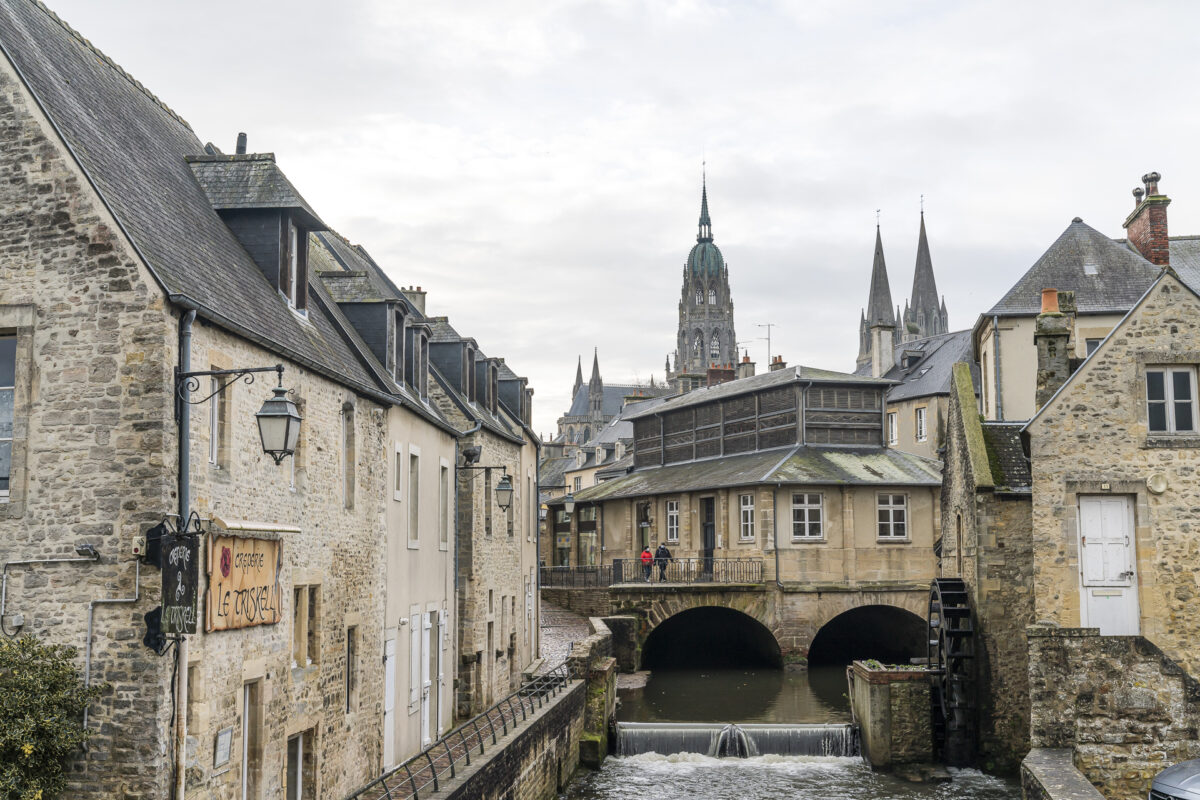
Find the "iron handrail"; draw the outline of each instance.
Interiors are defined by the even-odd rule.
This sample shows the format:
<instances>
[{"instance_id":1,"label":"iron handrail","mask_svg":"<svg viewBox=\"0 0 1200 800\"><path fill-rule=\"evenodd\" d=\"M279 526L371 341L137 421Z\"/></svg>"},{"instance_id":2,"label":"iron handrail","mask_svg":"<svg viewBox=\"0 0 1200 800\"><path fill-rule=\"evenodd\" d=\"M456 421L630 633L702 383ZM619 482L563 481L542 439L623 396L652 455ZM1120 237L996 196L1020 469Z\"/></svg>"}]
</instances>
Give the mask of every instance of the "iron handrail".
<instances>
[{"instance_id":1,"label":"iron handrail","mask_svg":"<svg viewBox=\"0 0 1200 800\"><path fill-rule=\"evenodd\" d=\"M613 576L613 585L646 582L657 582L673 584L718 583L762 583L764 579L763 558L693 558L668 558L665 564L657 558L645 566L640 559L615 559L612 566Z\"/></svg>"},{"instance_id":2,"label":"iron handrail","mask_svg":"<svg viewBox=\"0 0 1200 800\"><path fill-rule=\"evenodd\" d=\"M548 698L553 698L566 688L575 676L566 662L537 675L480 714L459 725L406 761L389 769L377 778L347 796L346 800L416 800L440 789L447 777L455 778L459 762L471 763L471 753L477 745L480 757L486 753L487 730L491 732L492 746L498 745L497 722L505 735L537 712ZM487 729L481 728L481 722L486 722Z\"/></svg>"},{"instance_id":3,"label":"iron handrail","mask_svg":"<svg viewBox=\"0 0 1200 800\"><path fill-rule=\"evenodd\" d=\"M605 587L611 585L613 581L613 565L599 565L597 566L566 566L544 567L540 569L540 586L544 588L566 588Z\"/></svg>"}]
</instances>

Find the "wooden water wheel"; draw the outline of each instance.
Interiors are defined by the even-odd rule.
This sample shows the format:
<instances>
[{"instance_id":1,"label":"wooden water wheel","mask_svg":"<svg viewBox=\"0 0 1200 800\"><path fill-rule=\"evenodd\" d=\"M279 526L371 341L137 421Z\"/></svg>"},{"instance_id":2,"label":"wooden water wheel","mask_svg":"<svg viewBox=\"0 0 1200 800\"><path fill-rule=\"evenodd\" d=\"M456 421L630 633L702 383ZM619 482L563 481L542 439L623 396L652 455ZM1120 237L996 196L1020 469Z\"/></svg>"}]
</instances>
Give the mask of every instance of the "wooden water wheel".
<instances>
[{"instance_id":1,"label":"wooden water wheel","mask_svg":"<svg viewBox=\"0 0 1200 800\"><path fill-rule=\"evenodd\" d=\"M932 581L929 600L928 629L928 662L932 673L931 701L935 756L950 766L966 766L971 764L975 755L975 722L977 709L975 691L975 634L966 583L960 578L939 578Z\"/></svg>"}]
</instances>

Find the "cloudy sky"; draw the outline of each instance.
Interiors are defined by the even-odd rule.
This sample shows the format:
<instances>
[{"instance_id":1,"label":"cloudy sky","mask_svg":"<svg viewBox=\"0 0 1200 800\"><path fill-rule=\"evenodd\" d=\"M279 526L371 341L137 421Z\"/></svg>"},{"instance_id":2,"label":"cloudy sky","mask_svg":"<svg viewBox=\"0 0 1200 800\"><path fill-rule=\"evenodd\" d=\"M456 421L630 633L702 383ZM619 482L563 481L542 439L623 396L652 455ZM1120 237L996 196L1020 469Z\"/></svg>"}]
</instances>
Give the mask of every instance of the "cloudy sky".
<instances>
[{"instance_id":1,"label":"cloudy sky","mask_svg":"<svg viewBox=\"0 0 1200 800\"><path fill-rule=\"evenodd\" d=\"M775 323L772 348L790 362L850 371L856 354L859 311L865 305L878 208L894 299L901 306L910 291L922 193L938 287L946 298L952 328L968 328L1076 217L1117 237L1142 173L1161 171L1174 234L1200 233L1200 121L1193 96L1200 69L1195 43L1200 4L1148 2L930 2L630 0L370 0L184 3L173 0L45 0L52 8L187 119L201 138L231 152L238 131L247 131L251 150L270 151L322 218L371 252L398 283L427 289L429 307L529 379L535 390L535 429L549 434L566 406L577 356L599 348L602 376L611 383L660 378L676 332L683 262L696 234L702 161L706 160L714 235L730 267L738 335L761 368L767 353L762 323Z\"/></svg>"}]
</instances>

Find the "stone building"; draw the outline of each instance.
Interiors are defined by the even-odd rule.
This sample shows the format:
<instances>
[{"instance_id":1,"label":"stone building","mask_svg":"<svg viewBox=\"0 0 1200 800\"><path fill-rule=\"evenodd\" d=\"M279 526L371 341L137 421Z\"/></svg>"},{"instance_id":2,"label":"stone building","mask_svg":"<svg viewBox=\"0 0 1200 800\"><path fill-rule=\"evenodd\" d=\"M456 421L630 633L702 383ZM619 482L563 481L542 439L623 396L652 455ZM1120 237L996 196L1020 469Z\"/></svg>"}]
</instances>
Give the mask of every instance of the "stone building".
<instances>
[{"instance_id":1,"label":"stone building","mask_svg":"<svg viewBox=\"0 0 1200 800\"><path fill-rule=\"evenodd\" d=\"M498 358L486 357L475 340L458 334L446 317L426 317L430 328L429 349L432 403L461 431L461 455L457 475L457 592L459 615L456 708L460 717L475 715L514 689L539 652L539 599L537 588L539 506L537 488L539 438L530 430L531 390ZM506 483L510 500L507 508L502 506Z\"/></svg>"},{"instance_id":2,"label":"stone building","mask_svg":"<svg viewBox=\"0 0 1200 800\"><path fill-rule=\"evenodd\" d=\"M556 437L547 449L547 456L565 454L575 446L588 444L620 413L626 402L635 398L662 396L672 392L666 385L655 385L653 378L647 385L635 384L605 384L600 373L597 350L594 355L590 379L584 384L581 359L577 366L577 371L571 394L572 402L565 414L558 419Z\"/></svg>"},{"instance_id":3,"label":"stone building","mask_svg":"<svg viewBox=\"0 0 1200 800\"><path fill-rule=\"evenodd\" d=\"M889 446L929 458L939 459L946 442L946 421L952 388L952 369L957 362L971 359L971 331L958 331L920 339L910 339L895 346L893 365L882 377L895 382L886 395L885 432ZM972 366L971 373L977 383L978 370Z\"/></svg>"},{"instance_id":4,"label":"stone building","mask_svg":"<svg viewBox=\"0 0 1200 800\"><path fill-rule=\"evenodd\" d=\"M683 267L683 285L678 308L679 322L673 363L669 358L666 366L668 382L680 393L705 386L708 367L733 365L738 359L732 299L730 290L728 267L720 250L714 243L705 182L702 186L702 199L697 238Z\"/></svg>"},{"instance_id":5,"label":"stone building","mask_svg":"<svg viewBox=\"0 0 1200 800\"><path fill-rule=\"evenodd\" d=\"M911 300L906 300L904 314L893 305L880 230L877 226L868 302L860 317L859 334L859 350L854 374L878 377L888 373L897 362L895 349L903 343L936 337L949 333L948 315L943 297L939 301L929 248L924 218L922 210Z\"/></svg>"},{"instance_id":6,"label":"stone building","mask_svg":"<svg viewBox=\"0 0 1200 800\"><path fill-rule=\"evenodd\" d=\"M834 592L835 600L884 586L911 592L915 606L902 612L882 600L879 604L900 615L891 621L902 631L906 622L921 623L911 612L922 603L934 570L934 534L940 527L938 462L883 446L883 395L889 384L881 380L794 366L694 391L633 415L632 470L574 494L575 512L566 516L560 498L549 503L556 534L568 533L579 548L578 564L633 563L643 547L665 543L676 559L690 560L700 570L713 570L716 563L761 561L766 584L785 587L776 621L786 657L804 659L817 627L817 606Z\"/></svg>"}]
</instances>

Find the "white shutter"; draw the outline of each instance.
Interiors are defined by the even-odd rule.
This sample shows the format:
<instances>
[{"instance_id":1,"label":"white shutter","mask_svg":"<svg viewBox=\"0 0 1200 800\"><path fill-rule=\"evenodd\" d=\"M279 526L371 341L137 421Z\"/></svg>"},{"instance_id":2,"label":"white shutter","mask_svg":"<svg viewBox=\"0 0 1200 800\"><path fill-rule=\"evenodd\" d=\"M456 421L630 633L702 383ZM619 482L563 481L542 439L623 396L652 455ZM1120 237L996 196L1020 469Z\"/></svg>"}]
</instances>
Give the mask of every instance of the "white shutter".
<instances>
[{"instance_id":1,"label":"white shutter","mask_svg":"<svg viewBox=\"0 0 1200 800\"><path fill-rule=\"evenodd\" d=\"M418 709L420 698L420 680L421 658L420 648L421 626L421 615L419 606L412 606L410 610L409 625L410 641L409 650L410 672L409 679L409 709L410 713Z\"/></svg>"},{"instance_id":2,"label":"white shutter","mask_svg":"<svg viewBox=\"0 0 1200 800\"><path fill-rule=\"evenodd\" d=\"M395 760L395 717L396 669L395 658L396 640L390 639L385 642L384 667L385 676L384 685L384 769L392 767Z\"/></svg>"}]
</instances>

